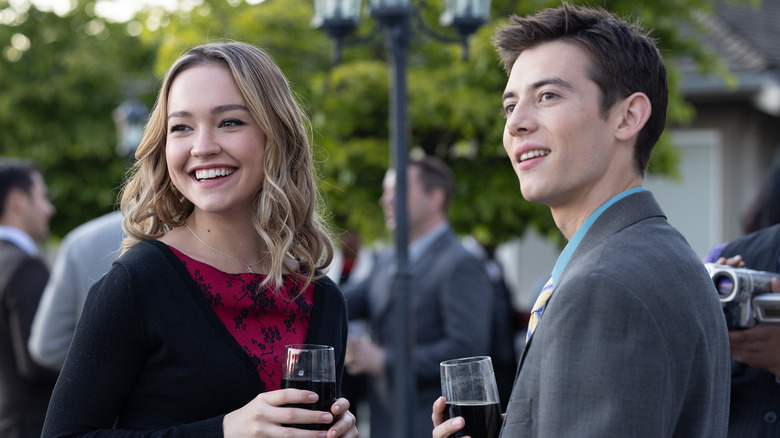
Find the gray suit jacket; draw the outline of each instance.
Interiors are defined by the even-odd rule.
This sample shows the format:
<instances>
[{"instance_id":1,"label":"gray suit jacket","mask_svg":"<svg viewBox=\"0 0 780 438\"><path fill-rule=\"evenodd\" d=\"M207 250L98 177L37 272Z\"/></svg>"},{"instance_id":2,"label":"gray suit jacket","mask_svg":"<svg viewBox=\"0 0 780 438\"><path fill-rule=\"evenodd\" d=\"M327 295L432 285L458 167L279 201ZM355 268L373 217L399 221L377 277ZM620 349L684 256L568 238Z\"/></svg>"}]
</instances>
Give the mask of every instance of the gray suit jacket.
<instances>
[{"instance_id":1,"label":"gray suit jacket","mask_svg":"<svg viewBox=\"0 0 780 438\"><path fill-rule=\"evenodd\" d=\"M646 191L628 196L608 208L591 227L560 276L536 331L523 352L501 437L600 437L653 437L717 438L726 436L729 400L729 348L725 321L713 284L700 261L685 240L667 221L651 193Z\"/></svg>"},{"instance_id":2,"label":"gray suit jacket","mask_svg":"<svg viewBox=\"0 0 780 438\"><path fill-rule=\"evenodd\" d=\"M410 310L411 325L416 343L412 348L414 374L417 378L414 425L415 437L430 437L433 427L430 415L431 405L441 393L439 371L440 362L448 359L489 354L491 318L493 306L492 285L479 260L461 245L454 233L449 230L433 242L417 262L411 263ZM348 304L349 319L369 319L373 340L388 350L386 373L383 378L370 378L368 392L371 420L371 438L393 437L395 403L392 392L394 372L393 354L397 307L393 291L395 264L393 253L383 253L378 257L372 273L366 280L343 289Z\"/></svg>"}]
</instances>

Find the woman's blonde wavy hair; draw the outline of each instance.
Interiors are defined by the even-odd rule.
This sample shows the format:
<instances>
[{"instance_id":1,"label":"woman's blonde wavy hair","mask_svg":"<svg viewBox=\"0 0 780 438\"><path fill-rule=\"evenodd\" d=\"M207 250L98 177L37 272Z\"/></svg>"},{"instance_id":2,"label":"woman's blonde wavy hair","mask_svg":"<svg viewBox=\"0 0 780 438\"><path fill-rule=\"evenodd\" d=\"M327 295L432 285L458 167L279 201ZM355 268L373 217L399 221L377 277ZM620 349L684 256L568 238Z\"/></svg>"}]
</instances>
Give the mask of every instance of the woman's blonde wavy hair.
<instances>
[{"instance_id":1,"label":"woman's blonde wavy hair","mask_svg":"<svg viewBox=\"0 0 780 438\"><path fill-rule=\"evenodd\" d=\"M287 79L275 63L264 51L249 44L231 41L207 44L193 48L176 60L165 75L160 92L135 155L136 161L129 172L121 194L121 208L125 216L122 226L127 236L122 243L123 253L141 241L158 238L171 229L183 225L195 207L174 187L168 173L165 153L167 126L167 101L172 83L183 70L206 64L219 64L228 68L250 112L267 137L264 155L264 182L255 199L256 211L253 221L259 237L269 250L271 258L271 269L263 285L273 281L277 289L281 284L283 274L294 274L306 280L306 284L323 276L315 271L329 265L333 256L333 247L320 212L322 202L317 190L313 156L308 138L311 133L309 120L300 108ZM299 262L300 270L294 273L285 261L289 256Z\"/></svg>"}]
</instances>

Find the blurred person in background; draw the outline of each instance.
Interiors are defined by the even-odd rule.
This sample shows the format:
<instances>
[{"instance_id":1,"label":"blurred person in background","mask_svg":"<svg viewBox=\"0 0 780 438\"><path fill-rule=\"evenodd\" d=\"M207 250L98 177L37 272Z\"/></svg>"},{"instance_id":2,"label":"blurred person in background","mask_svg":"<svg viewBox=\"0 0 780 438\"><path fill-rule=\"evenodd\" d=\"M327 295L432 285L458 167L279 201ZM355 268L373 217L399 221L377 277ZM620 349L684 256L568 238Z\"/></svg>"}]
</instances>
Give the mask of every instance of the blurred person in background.
<instances>
[{"instance_id":1,"label":"blurred person in background","mask_svg":"<svg viewBox=\"0 0 780 438\"><path fill-rule=\"evenodd\" d=\"M409 320L413 342L411 350L412 377L416 383L417 393L414 401L412 425L416 437L429 436L433 428L430 421L429 402L441 394L439 362L450 359L488 354L490 350L494 296L493 287L481 262L460 243L447 220L448 210L454 194L454 180L450 169L439 159L429 156L421 159L410 159L407 169L408 192L407 203L409 234L410 301ZM379 253L370 275L363 282L343 287L348 306L350 319L364 319L368 321L369 335L358 337L349 334L347 372L353 375L367 375L371 438L385 438L393 435L396 422L393 385L398 311L394 292L395 268L395 254L392 250ZM396 172L390 168L385 176L381 201L387 229L395 230L395 209Z\"/></svg>"},{"instance_id":2,"label":"blurred person in background","mask_svg":"<svg viewBox=\"0 0 780 438\"><path fill-rule=\"evenodd\" d=\"M123 214L119 211L114 211L92 219L78 226L65 235L58 250L51 273L34 320L29 342L29 348L32 358L42 366L57 371L61 369L73 338L74 332L90 287L109 270L114 260L119 256L122 240L125 236L122 227ZM125 147L117 148L118 153L131 164L137 145L133 147Z\"/></svg>"},{"instance_id":3,"label":"blurred person in background","mask_svg":"<svg viewBox=\"0 0 780 438\"><path fill-rule=\"evenodd\" d=\"M72 340L74 332L90 287L109 270L114 260L119 256L122 240L125 236L122 227L123 214L119 211L114 211L92 219L78 226L66 234L60 245L32 327L29 343L31 357L42 366L57 371L61 369ZM132 163L137 144L126 145L121 139L116 151L120 157Z\"/></svg>"},{"instance_id":4,"label":"blurred person in background","mask_svg":"<svg viewBox=\"0 0 780 438\"><path fill-rule=\"evenodd\" d=\"M750 205L742 218L743 232L746 235L775 224L780 223L780 163L780 153L775 160L775 163L766 175L761 187L755 199Z\"/></svg>"},{"instance_id":5,"label":"blurred person in background","mask_svg":"<svg viewBox=\"0 0 780 438\"><path fill-rule=\"evenodd\" d=\"M731 356L731 390L728 438L767 438L780 436L780 324L759 323L751 328L729 330L729 336ZM706 263L714 263L780 274L780 167L776 163L768 172L756 198L743 217L745 235L712 248L702 260Z\"/></svg>"},{"instance_id":6,"label":"blurred person in background","mask_svg":"<svg viewBox=\"0 0 780 438\"><path fill-rule=\"evenodd\" d=\"M121 226L123 215L118 210L89 221L75 228L65 236L58 251L49 280L44 290L32 327L29 343L29 350L33 359L42 366L57 371L61 369L72 340L74 332L90 287L107 272L119 254L122 240L124 236Z\"/></svg>"},{"instance_id":7,"label":"blurred person in background","mask_svg":"<svg viewBox=\"0 0 780 438\"><path fill-rule=\"evenodd\" d=\"M728 438L772 438L780 436L780 325L760 322L751 328L734 328L728 331L731 355L731 389L728 431ZM714 249L704 259L704 263L714 263L776 273L780 273L780 224L775 224L729 242Z\"/></svg>"},{"instance_id":8,"label":"blurred person in background","mask_svg":"<svg viewBox=\"0 0 780 438\"><path fill-rule=\"evenodd\" d=\"M7 159L0 159L0 301L2 305L0 331L0 436L7 438L36 438L40 437L47 406L57 377L56 373L38 366L31 358L27 346L33 319L49 274L47 266L39 256L36 245L47 237L49 232L49 222L55 211L47 196L47 187L37 167L29 163Z\"/></svg>"}]
</instances>

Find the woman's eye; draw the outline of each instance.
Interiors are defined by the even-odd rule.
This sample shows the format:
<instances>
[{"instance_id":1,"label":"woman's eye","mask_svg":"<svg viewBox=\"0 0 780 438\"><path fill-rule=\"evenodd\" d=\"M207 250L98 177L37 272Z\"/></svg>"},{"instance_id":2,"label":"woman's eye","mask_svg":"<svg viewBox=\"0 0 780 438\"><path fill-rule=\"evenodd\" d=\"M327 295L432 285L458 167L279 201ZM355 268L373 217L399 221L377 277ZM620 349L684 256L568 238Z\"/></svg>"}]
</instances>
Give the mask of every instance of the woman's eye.
<instances>
[{"instance_id":1,"label":"woman's eye","mask_svg":"<svg viewBox=\"0 0 780 438\"><path fill-rule=\"evenodd\" d=\"M220 125L220 127L234 127L244 125L245 123L240 120L236 119L228 119L223 121Z\"/></svg>"},{"instance_id":2,"label":"woman's eye","mask_svg":"<svg viewBox=\"0 0 780 438\"><path fill-rule=\"evenodd\" d=\"M170 131L171 133L183 131L187 130L189 128L185 125L173 125L170 127Z\"/></svg>"}]
</instances>

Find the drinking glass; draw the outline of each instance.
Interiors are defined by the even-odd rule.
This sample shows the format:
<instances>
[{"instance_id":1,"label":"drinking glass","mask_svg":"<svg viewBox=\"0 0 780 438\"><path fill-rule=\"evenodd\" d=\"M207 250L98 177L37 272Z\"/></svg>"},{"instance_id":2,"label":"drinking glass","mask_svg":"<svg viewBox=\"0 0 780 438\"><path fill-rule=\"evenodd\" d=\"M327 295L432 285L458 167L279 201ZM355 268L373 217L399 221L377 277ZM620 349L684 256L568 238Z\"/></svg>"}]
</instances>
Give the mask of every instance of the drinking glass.
<instances>
[{"instance_id":1,"label":"drinking glass","mask_svg":"<svg viewBox=\"0 0 780 438\"><path fill-rule=\"evenodd\" d=\"M502 424L501 407L492 362L489 356L472 357L455 359L441 362L440 371L442 394L446 399L446 410L445 414L448 419L460 416L465 419L465 427L452 436L457 438L467 436L474 438L498 438Z\"/></svg>"},{"instance_id":2,"label":"drinking glass","mask_svg":"<svg viewBox=\"0 0 780 438\"><path fill-rule=\"evenodd\" d=\"M281 389L292 388L312 391L317 393L319 397L317 402L305 404L289 404L288 407L292 407L329 412L336 399L336 384L334 350L331 346L308 344L293 344L285 346L284 363L283 362ZM326 424L295 424L290 426L310 430L327 430L332 425Z\"/></svg>"}]
</instances>

